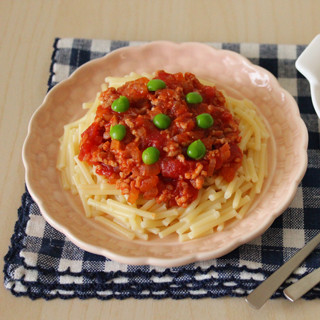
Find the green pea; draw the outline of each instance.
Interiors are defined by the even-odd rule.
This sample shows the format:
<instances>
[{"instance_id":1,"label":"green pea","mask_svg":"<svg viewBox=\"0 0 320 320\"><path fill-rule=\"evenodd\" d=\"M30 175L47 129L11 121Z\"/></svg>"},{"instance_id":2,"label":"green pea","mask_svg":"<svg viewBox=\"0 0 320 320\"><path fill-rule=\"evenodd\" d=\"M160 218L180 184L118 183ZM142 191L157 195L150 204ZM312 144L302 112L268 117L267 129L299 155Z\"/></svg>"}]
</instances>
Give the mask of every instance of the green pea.
<instances>
[{"instance_id":1,"label":"green pea","mask_svg":"<svg viewBox=\"0 0 320 320\"><path fill-rule=\"evenodd\" d=\"M142 159L144 163L149 165L153 164L159 160L160 152L157 148L153 147L149 147L143 151L142 155Z\"/></svg>"},{"instance_id":2,"label":"green pea","mask_svg":"<svg viewBox=\"0 0 320 320\"><path fill-rule=\"evenodd\" d=\"M120 141L126 136L126 128L125 126L120 124L115 124L117 125L112 126L110 130L110 135L112 139Z\"/></svg>"},{"instance_id":3,"label":"green pea","mask_svg":"<svg viewBox=\"0 0 320 320\"><path fill-rule=\"evenodd\" d=\"M206 148L202 141L200 140L196 140L189 145L187 149L187 155L191 158L197 160L198 160L204 157L206 153Z\"/></svg>"},{"instance_id":4,"label":"green pea","mask_svg":"<svg viewBox=\"0 0 320 320\"><path fill-rule=\"evenodd\" d=\"M114 100L111 107L113 111L118 112L124 112L128 110L129 108L129 102L128 98L124 96L120 96L118 99Z\"/></svg>"},{"instance_id":5,"label":"green pea","mask_svg":"<svg viewBox=\"0 0 320 320\"><path fill-rule=\"evenodd\" d=\"M166 88L166 84L163 80L159 79L154 79L150 80L147 84L147 87L149 91L157 91L157 90Z\"/></svg>"},{"instance_id":6,"label":"green pea","mask_svg":"<svg viewBox=\"0 0 320 320\"><path fill-rule=\"evenodd\" d=\"M214 122L214 121L211 115L207 113L202 113L196 117L196 120L198 127L205 129L206 129L212 126Z\"/></svg>"},{"instance_id":7,"label":"green pea","mask_svg":"<svg viewBox=\"0 0 320 320\"><path fill-rule=\"evenodd\" d=\"M160 113L161 114L157 114L153 119L153 122L156 127L160 129L166 129L170 126L171 122L171 121L170 117L164 114Z\"/></svg>"},{"instance_id":8,"label":"green pea","mask_svg":"<svg viewBox=\"0 0 320 320\"><path fill-rule=\"evenodd\" d=\"M202 96L197 92L191 92L186 95L186 101L191 104L197 104L202 102L203 100Z\"/></svg>"}]
</instances>

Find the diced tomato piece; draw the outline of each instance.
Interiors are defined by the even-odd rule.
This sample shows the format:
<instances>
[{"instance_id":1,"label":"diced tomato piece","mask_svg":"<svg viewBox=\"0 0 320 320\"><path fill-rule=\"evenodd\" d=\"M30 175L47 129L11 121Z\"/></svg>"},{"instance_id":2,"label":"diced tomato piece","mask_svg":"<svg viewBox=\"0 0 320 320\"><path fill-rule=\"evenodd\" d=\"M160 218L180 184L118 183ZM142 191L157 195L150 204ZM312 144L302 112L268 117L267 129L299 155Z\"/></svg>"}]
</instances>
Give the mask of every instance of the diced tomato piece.
<instances>
[{"instance_id":1,"label":"diced tomato piece","mask_svg":"<svg viewBox=\"0 0 320 320\"><path fill-rule=\"evenodd\" d=\"M165 159L161 162L161 172L162 176L170 178L175 178L176 180L179 176L184 174L186 169L186 166L178 160L176 159L167 159L169 158Z\"/></svg>"},{"instance_id":2,"label":"diced tomato piece","mask_svg":"<svg viewBox=\"0 0 320 320\"><path fill-rule=\"evenodd\" d=\"M97 122L94 122L82 133L81 137L81 141L79 157L80 161L84 160L86 155L89 155L94 152L103 141L103 139L104 127L100 125L101 124ZM92 157L88 157L85 159L89 159Z\"/></svg>"}]
</instances>

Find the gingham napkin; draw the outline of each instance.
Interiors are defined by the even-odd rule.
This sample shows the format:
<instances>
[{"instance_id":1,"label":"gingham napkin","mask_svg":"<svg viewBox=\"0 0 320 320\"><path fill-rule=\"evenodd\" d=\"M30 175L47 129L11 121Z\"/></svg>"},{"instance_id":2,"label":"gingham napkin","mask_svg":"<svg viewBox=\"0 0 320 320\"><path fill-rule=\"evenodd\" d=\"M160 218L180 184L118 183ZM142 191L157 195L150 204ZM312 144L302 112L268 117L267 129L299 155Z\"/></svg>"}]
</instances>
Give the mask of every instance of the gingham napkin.
<instances>
[{"instance_id":1,"label":"gingham napkin","mask_svg":"<svg viewBox=\"0 0 320 320\"><path fill-rule=\"evenodd\" d=\"M320 142L320 125L311 103L308 83L295 69L294 62L305 46L285 45L239 44L209 43L214 47L232 50L240 53L256 63L272 72L279 80L282 86L292 94L299 104L301 115L307 126L309 133L308 158L308 170L291 205L262 236L221 258L169 269L147 266L134 266L117 263L106 258L83 251L73 244L62 234L54 229L44 221L37 206L27 192L22 196L22 205L18 212L18 218L8 253L5 258L4 277L5 287L17 296L27 296L33 299L39 298L50 299L59 297L64 299L76 297L83 299L94 297L100 299L151 298L158 299L167 298L180 299L189 297L195 299L207 297L236 296L245 296L261 282L286 261L300 248L320 231ZM119 47L137 45L142 43L118 41L74 39L56 39L52 56L51 75L48 83L49 89L57 83L64 79L78 67L89 60L99 57ZM283 288L320 266L320 251L318 247L272 297L281 297ZM304 297L308 299L320 298L319 284Z\"/></svg>"}]
</instances>

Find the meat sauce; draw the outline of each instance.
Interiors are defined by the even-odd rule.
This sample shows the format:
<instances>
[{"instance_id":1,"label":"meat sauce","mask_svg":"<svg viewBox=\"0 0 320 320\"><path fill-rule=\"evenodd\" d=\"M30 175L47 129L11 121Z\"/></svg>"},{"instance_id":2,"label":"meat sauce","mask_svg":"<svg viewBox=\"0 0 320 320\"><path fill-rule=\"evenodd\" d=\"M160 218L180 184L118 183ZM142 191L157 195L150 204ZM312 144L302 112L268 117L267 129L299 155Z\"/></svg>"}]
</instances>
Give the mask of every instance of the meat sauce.
<instances>
[{"instance_id":1,"label":"meat sauce","mask_svg":"<svg viewBox=\"0 0 320 320\"><path fill-rule=\"evenodd\" d=\"M104 176L109 183L114 184L124 195L128 195L128 201L134 204L141 195L145 199L156 199L158 203L165 203L167 207L178 206L185 207L195 200L207 177L220 175L228 182L232 181L242 162L242 153L238 146L240 139L238 124L226 107L225 99L222 93L214 87L204 85L191 73L183 73L170 74L161 70L156 73L154 78L164 80L166 88L150 92L147 87L149 80L144 77L126 83L117 89L111 87L101 93L99 98L100 102L94 122L82 133L80 148L79 159L95 166L97 174ZM187 152L188 145L197 140L201 140L206 148L205 156L199 160L195 160L188 157ZM147 148L152 146L157 148L160 152L159 160L150 166L142 162L142 152ZM196 116L203 113L209 113L215 121L210 128L205 129L198 127L196 123ZM111 107L112 103L122 95L128 98L130 106L126 112L115 112ZM126 127L126 136L120 141L110 138L110 127L120 123ZM161 130L156 127L152 120L159 113L169 116L171 120L171 124L167 129ZM190 92L198 92L202 97L202 103L191 104L186 102L186 95Z\"/></svg>"}]
</instances>

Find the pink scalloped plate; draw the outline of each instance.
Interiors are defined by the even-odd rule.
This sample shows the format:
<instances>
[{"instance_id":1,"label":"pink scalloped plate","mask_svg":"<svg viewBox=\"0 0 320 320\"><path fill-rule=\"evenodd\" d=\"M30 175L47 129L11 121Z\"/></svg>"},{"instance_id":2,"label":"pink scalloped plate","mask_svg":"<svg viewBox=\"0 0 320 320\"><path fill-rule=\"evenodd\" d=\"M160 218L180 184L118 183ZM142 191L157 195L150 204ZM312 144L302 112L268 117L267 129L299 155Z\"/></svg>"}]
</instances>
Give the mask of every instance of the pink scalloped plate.
<instances>
[{"instance_id":1,"label":"pink scalloped plate","mask_svg":"<svg viewBox=\"0 0 320 320\"><path fill-rule=\"evenodd\" d=\"M291 95L281 87L275 77L264 69L253 64L239 54L229 51L215 49L207 45L198 43L175 43L160 41L140 46L121 48L101 58L89 62L80 67L66 80L58 84L50 91L32 117L23 150L23 159L26 171L26 181L28 189L48 223L64 234L79 247L90 252L101 255L122 263L133 264L144 264L170 267L223 256L239 246L250 241L264 232L272 223L289 205L306 170L307 164L307 149L308 135L305 125L300 116L297 104ZM240 98L247 98L256 104L270 131L271 137L268 147L269 163L269 175L264 184L263 192L257 198L245 218L229 225L225 230L200 239L180 243L177 237L173 236L167 238L147 241L139 240L127 240L104 228L96 222L86 218L79 199L62 189L56 163L59 145L59 139L63 133L63 126L83 115L82 103L93 100L106 76L123 76L133 71L138 73L145 72L151 73L162 68L168 72L192 72L199 78L211 81L230 95Z\"/></svg>"}]
</instances>

